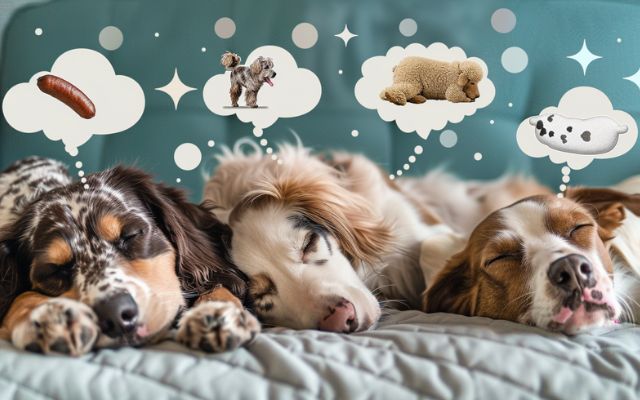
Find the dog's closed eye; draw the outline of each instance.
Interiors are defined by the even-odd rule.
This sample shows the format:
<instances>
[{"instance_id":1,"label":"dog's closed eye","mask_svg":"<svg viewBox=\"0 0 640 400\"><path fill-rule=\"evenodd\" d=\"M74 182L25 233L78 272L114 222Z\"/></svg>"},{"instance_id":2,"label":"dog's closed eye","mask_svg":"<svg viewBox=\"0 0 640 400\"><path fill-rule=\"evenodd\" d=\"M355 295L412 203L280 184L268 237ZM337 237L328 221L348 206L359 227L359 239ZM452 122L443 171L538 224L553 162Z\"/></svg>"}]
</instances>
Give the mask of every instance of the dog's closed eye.
<instances>
[{"instance_id":1,"label":"dog's closed eye","mask_svg":"<svg viewBox=\"0 0 640 400\"><path fill-rule=\"evenodd\" d=\"M305 238L302 249L302 263L307 264L322 265L328 262L326 256L331 254L331 248L329 243L323 232L314 231L310 231Z\"/></svg>"}]
</instances>

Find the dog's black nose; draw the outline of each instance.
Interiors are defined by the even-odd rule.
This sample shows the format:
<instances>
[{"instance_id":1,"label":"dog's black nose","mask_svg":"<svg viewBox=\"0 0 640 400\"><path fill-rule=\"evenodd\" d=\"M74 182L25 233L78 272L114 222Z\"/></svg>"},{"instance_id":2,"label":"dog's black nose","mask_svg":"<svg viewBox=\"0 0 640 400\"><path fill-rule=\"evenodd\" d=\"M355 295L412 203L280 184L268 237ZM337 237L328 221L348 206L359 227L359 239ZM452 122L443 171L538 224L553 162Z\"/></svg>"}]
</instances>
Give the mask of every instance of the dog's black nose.
<instances>
[{"instance_id":1,"label":"dog's black nose","mask_svg":"<svg viewBox=\"0 0 640 400\"><path fill-rule=\"evenodd\" d=\"M273 76L271 77L275 78L277 74L274 70L273 72Z\"/></svg>"},{"instance_id":2,"label":"dog's black nose","mask_svg":"<svg viewBox=\"0 0 640 400\"><path fill-rule=\"evenodd\" d=\"M583 256L576 254L572 254L555 260L550 266L547 274L551 283L562 290L570 293L577 289L592 287L596 285L592 266L588 260Z\"/></svg>"},{"instance_id":3,"label":"dog's black nose","mask_svg":"<svg viewBox=\"0 0 640 400\"><path fill-rule=\"evenodd\" d=\"M101 301L93 307L99 320L99 325L103 333L110 337L114 338L131 332L135 328L138 315L138 308L136 303L129 293L121 292Z\"/></svg>"}]
</instances>

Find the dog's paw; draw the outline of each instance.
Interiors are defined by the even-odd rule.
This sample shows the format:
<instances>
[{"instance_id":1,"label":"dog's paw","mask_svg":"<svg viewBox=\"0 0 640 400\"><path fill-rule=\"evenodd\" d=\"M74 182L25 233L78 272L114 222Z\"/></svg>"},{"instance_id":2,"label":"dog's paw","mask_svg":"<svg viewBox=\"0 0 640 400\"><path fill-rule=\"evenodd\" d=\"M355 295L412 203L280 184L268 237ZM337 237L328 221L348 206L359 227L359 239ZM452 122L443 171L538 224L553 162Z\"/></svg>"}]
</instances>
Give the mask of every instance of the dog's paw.
<instances>
[{"instance_id":1,"label":"dog's paw","mask_svg":"<svg viewBox=\"0 0 640 400\"><path fill-rule=\"evenodd\" d=\"M260 325L257 319L248 311L229 301L209 301L200 304L187 311L180 320L176 340L189 348L201 350L207 352L220 352L232 350L252 340L260 330Z\"/></svg>"},{"instance_id":2,"label":"dog's paw","mask_svg":"<svg viewBox=\"0 0 640 400\"><path fill-rule=\"evenodd\" d=\"M11 336L13 344L17 347L24 350L46 354L55 353L77 356L90 352L100 332L97 322L97 318L92 309L86 305L77 301L61 298L54 298L34 308L26 319L18 324L13 330Z\"/></svg>"}]
</instances>

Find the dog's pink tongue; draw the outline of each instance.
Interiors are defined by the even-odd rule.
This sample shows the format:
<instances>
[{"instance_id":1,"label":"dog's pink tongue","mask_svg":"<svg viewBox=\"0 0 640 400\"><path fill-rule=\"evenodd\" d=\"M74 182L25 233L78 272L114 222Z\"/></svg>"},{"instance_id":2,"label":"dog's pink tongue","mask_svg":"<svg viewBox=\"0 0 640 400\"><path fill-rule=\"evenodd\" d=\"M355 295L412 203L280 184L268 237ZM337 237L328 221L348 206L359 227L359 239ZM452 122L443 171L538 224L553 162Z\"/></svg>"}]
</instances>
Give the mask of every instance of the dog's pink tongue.
<instances>
[{"instance_id":1,"label":"dog's pink tongue","mask_svg":"<svg viewBox=\"0 0 640 400\"><path fill-rule=\"evenodd\" d=\"M559 312L553 317L553 321L559 323L559 324L563 324L573 315L573 311L569 308L565 306L563 306Z\"/></svg>"},{"instance_id":2,"label":"dog's pink tongue","mask_svg":"<svg viewBox=\"0 0 640 400\"><path fill-rule=\"evenodd\" d=\"M271 78L265 78L265 82L269 84L269 85L273 87L274 86L273 82L269 79Z\"/></svg>"},{"instance_id":3,"label":"dog's pink tongue","mask_svg":"<svg viewBox=\"0 0 640 400\"><path fill-rule=\"evenodd\" d=\"M146 325L140 325L136 330L136 332L137 336L142 337L148 336L149 332L147 328Z\"/></svg>"}]
</instances>

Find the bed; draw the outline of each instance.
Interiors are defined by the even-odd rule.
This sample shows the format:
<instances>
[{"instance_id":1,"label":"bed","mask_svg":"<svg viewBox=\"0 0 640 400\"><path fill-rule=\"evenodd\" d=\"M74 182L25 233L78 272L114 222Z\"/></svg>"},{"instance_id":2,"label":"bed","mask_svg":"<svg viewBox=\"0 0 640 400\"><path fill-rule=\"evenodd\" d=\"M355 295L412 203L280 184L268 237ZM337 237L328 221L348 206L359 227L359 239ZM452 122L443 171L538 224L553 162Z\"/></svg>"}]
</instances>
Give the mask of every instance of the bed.
<instances>
[{"instance_id":1,"label":"bed","mask_svg":"<svg viewBox=\"0 0 640 400\"><path fill-rule=\"evenodd\" d=\"M72 167L80 159L87 174L120 162L139 165L165 182L188 189L194 202L200 199L203 184L202 173L216 165L211 156L223 145L252 134L252 126L233 119L213 115L205 108L200 89L213 74L220 73L219 56L227 49L246 54L260 44L271 43L288 48L301 66L315 71L324 86L321 101L313 112L295 119L282 119L264 132L270 143L292 140L293 129L306 144L320 150L335 148L364 153L390 172L402 168L418 145L424 152L405 174L414 175L441 165L462 177L480 179L496 177L508 171L528 172L555 189L562 183L561 167L544 159L533 159L520 152L514 134L520 121L557 102L563 93L575 86L593 85L607 92L615 106L639 117L637 86L622 78L636 72L640 55L637 31L640 8L633 0L456 1L414 0L390 3L383 0L272 0L267 7L256 7L253 0L188 1L166 0L9 0L0 2L0 27L3 31L0 61L0 98L15 84L28 80L35 71L47 70L60 54L72 48L90 48L104 53L118 72L138 79L146 94L146 107L140 123L118 135L94 136L75 159L65 152L62 144L46 139L43 134L19 134L0 117L0 169L20 158L34 154L61 159ZM103 350L80 358L46 357L17 350L0 340L0 399L245 399L282 398L367 399L371 398L488 399L640 398L640 327L622 324L572 338L505 321L406 311L389 314L376 330L349 335L310 331L268 330L247 347L230 353L210 355L186 349L169 341L144 349ZM454 148L444 148L436 132L426 140L404 132L358 104L352 93L363 61L398 45L405 46L415 41L440 41L461 47L486 61L498 92L492 105L448 127L459 134ZM594 162L592 167L571 173L571 184L609 185L640 172L640 159L633 151L615 159ZM173 162L174 149L183 142L194 142L204 150L202 167L189 172L179 170ZM177 67L186 84L198 89L184 96L177 111L166 94L153 90L166 84ZM518 75L504 71L499 60L503 50L517 44L529 53L528 67ZM299 49L291 43L291 29L303 20L315 24L320 36L313 49ZM509 34L499 34L490 25L493 11L508 6L517 16L517 27ZM112 24L124 31L124 43L118 51L106 51L98 44L98 31ZM578 51L585 37L594 53L605 58L592 63L587 74L568 56ZM236 20L237 35L225 41L213 35L213 23L222 16ZM398 22L411 15L420 27L415 37L408 38L398 33ZM346 23L358 36L346 46L336 37ZM571 24L559 23L551 15L571 15ZM552 62L555 74L547 73Z\"/></svg>"},{"instance_id":2,"label":"bed","mask_svg":"<svg viewBox=\"0 0 640 400\"><path fill-rule=\"evenodd\" d=\"M18 351L6 342L0 342L0 398L5 399L182 399L367 399L374 398L411 399L415 398L438 399L524 399L535 398L556 399L573 398L637 399L640 394L640 327L624 324L599 330L590 334L569 337L509 322L444 314L427 315L414 310L389 314L376 330L349 335L312 331L269 330L259 336L247 347L228 353L212 355L188 350L173 342L166 342L144 349L103 350L80 358L48 357Z\"/></svg>"}]
</instances>

